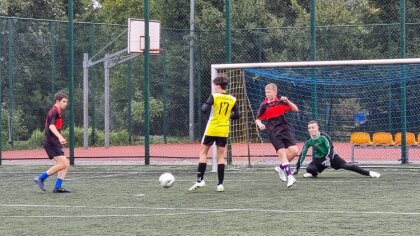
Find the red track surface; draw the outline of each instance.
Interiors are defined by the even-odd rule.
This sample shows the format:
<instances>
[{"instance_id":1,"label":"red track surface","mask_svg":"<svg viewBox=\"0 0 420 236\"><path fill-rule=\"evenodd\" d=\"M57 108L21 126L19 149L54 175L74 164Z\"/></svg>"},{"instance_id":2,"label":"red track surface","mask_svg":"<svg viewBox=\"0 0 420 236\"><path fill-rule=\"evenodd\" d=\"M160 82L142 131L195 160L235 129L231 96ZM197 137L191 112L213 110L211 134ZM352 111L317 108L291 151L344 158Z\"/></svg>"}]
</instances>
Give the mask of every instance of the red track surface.
<instances>
[{"instance_id":1,"label":"red track surface","mask_svg":"<svg viewBox=\"0 0 420 236\"><path fill-rule=\"evenodd\" d=\"M139 145L137 146L113 146L108 148L100 147L92 147L87 149L81 148L75 148L75 158L97 158L111 160L123 160L130 157L135 158L144 157L145 153L144 146ZM200 144L156 144L150 146L150 154L152 158L159 158L194 159L198 157ZM355 161L381 162L396 161L401 158L401 149L374 148L376 149L355 149ZM3 160L47 159L46 152L42 149L24 150L2 151L2 156ZM276 159L273 147L268 143L252 144L249 149L249 154L253 162L265 159ZM235 160L248 160L248 148L246 144L233 144L231 149ZM346 160L351 160L351 144L347 143L335 143L335 148L337 153ZM409 149L409 161L420 161L420 147ZM65 153L68 157L69 153L68 148L64 148ZM298 144L300 150L302 147L302 143ZM210 151L209 156L212 156Z\"/></svg>"}]
</instances>

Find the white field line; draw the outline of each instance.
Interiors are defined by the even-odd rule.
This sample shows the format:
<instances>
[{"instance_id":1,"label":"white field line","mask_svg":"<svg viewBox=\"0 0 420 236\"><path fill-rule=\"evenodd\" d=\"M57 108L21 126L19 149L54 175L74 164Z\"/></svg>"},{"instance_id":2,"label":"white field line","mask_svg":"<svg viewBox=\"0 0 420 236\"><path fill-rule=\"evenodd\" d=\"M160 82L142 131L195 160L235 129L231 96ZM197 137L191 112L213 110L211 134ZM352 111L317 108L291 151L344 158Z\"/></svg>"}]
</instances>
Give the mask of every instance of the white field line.
<instances>
[{"instance_id":1,"label":"white field line","mask_svg":"<svg viewBox=\"0 0 420 236\"><path fill-rule=\"evenodd\" d=\"M227 211L219 211L213 210L215 211L209 211L201 212L197 211L193 212L192 211L188 212L178 213L169 213L147 214L126 214L122 215L118 214L100 215L37 215L27 216L23 215L19 216L13 215L15 216L0 216L0 218L108 218L135 217L140 217L161 216L171 216L184 215L199 214L218 213L222 213Z\"/></svg>"},{"instance_id":2,"label":"white field line","mask_svg":"<svg viewBox=\"0 0 420 236\"><path fill-rule=\"evenodd\" d=\"M336 183L368 183L372 181L379 181L368 177L359 176L352 177L348 177L344 180L330 180L335 177L328 176L328 180L322 180L322 177L314 178L305 178L304 180L300 178L297 179L299 184L315 184ZM117 173L119 174L96 175L91 176L81 177L66 178L65 181L69 181L93 179L111 178L116 177L131 176L138 173ZM271 179L264 178L266 179L237 179L233 180L229 179L223 181L225 182L255 182L268 183L272 184L278 182L276 179ZM176 178L176 182L189 182L194 183L194 175L189 179L180 179ZM17 177L13 177L13 181L28 181L27 177L21 176ZM141 179L142 182L158 182L158 177L155 179ZM399 180L394 180L393 183L407 183L411 184L413 181ZM207 178L207 180L212 181L216 181L213 177ZM29 181L32 181L32 178L30 178Z\"/></svg>"},{"instance_id":3,"label":"white field line","mask_svg":"<svg viewBox=\"0 0 420 236\"><path fill-rule=\"evenodd\" d=\"M117 173L115 174L100 175L88 176L82 177L78 177L68 178L64 180L67 181L72 181L80 179L89 179L106 178L111 177L124 176L133 175L138 173Z\"/></svg>"},{"instance_id":4,"label":"white field line","mask_svg":"<svg viewBox=\"0 0 420 236\"><path fill-rule=\"evenodd\" d=\"M0 218L29 218L60 217L64 218L83 217L128 217L159 216L199 213L216 213L239 212L252 212L275 213L315 214L347 214L358 215L362 214L367 215L403 215L420 216L420 212L406 212L384 211L355 211L333 210L293 210L271 209L245 208L231 208L221 209L199 208L163 208L141 207L119 206L87 206L55 205L33 205L3 204L0 207L9 208L54 208L95 209L135 209L150 210L173 211L189 211L189 213L185 212L173 213L142 214L130 214L120 215L116 214L104 215L82 215L76 216L72 215L64 216L27 216L23 215L19 216L0 216Z\"/></svg>"}]
</instances>

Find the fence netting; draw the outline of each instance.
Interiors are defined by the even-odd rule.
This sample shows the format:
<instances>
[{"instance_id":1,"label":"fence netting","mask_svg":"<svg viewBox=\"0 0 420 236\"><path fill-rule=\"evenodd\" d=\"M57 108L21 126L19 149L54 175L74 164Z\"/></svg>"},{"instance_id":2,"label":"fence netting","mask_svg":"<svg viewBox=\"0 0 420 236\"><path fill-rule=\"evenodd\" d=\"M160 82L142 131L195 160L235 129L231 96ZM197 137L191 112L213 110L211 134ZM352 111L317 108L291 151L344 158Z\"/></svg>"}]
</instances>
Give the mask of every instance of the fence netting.
<instances>
[{"instance_id":1,"label":"fence netting","mask_svg":"<svg viewBox=\"0 0 420 236\"><path fill-rule=\"evenodd\" d=\"M231 50L231 63L242 63L323 60L351 60L397 58L401 56L401 30L399 4L379 1L317 1L315 22L311 21L309 5L301 1L280 2L275 4L232 1L231 18L231 44L227 45L224 4L208 1L197 6L195 32L191 33L189 29L189 6L187 2L159 0L152 4L152 19L161 20L161 54L151 56L150 67L150 97L144 98L144 56L140 56L110 69L110 147L104 148L104 110L105 104L104 89L104 64L99 63L89 69L89 149L83 149L83 54L88 53L89 57L97 60L127 47L127 19L133 16L133 12L125 12L123 7L114 9L112 4L106 1L100 6L77 2L74 29L74 88L75 158L91 157L90 162L110 158L143 162L144 154L145 117L144 103L147 98L150 103L150 153L152 163L185 163L179 159L195 162L208 117L198 109L211 93L210 65L226 63L227 50ZM26 158L45 159L46 155L42 149L44 121L47 111L54 103L53 96L58 90L69 91L68 70L68 37L65 5L57 3L53 6L21 1L4 1L0 6L0 17L1 145L2 159L11 161ZM420 12L417 1L407 1L405 57L420 57L420 23L416 12ZM322 119L335 109L328 109L328 99L321 88L317 94L319 106L325 106L320 114ZM376 125L385 131L396 132L401 120L393 119L391 124L386 120L380 120ZM348 140L347 124L335 124L331 129L340 134L339 141ZM417 129L415 115L410 113L407 118L408 126ZM190 78L189 68L193 65L193 95L189 94ZM409 105L414 103L418 93L408 89ZM136 12L136 17L142 19L143 9L126 8ZM305 130L306 115L302 115L299 130ZM366 94L371 99L379 95L385 96L385 92L370 93ZM190 63L190 50L192 44L194 58ZM399 108L394 106L391 114L397 114ZM347 85L337 85L336 90L344 89ZM191 95L194 114L190 114ZM388 163L386 154L380 163ZM344 102L353 98L342 95ZM68 136L67 122L63 133ZM255 92L260 96L264 95L262 90ZM64 121L70 115L65 110ZM398 93L390 84L390 91ZM120 4L129 6L130 2ZM388 160L396 159L391 155ZM392 100L398 102L398 97Z\"/></svg>"}]
</instances>

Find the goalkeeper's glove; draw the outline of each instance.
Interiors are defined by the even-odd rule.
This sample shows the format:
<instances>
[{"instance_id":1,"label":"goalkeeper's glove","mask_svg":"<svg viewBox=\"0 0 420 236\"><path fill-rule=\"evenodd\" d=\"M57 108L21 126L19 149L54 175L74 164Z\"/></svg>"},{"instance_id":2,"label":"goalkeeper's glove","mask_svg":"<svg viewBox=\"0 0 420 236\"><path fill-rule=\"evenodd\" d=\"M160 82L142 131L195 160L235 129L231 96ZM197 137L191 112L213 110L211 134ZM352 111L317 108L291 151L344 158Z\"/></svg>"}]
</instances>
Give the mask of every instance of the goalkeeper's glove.
<instances>
[{"instance_id":1,"label":"goalkeeper's glove","mask_svg":"<svg viewBox=\"0 0 420 236\"><path fill-rule=\"evenodd\" d=\"M331 166L330 159L329 157L326 157L324 161L323 160L322 165L327 166L325 167L330 167Z\"/></svg>"}]
</instances>

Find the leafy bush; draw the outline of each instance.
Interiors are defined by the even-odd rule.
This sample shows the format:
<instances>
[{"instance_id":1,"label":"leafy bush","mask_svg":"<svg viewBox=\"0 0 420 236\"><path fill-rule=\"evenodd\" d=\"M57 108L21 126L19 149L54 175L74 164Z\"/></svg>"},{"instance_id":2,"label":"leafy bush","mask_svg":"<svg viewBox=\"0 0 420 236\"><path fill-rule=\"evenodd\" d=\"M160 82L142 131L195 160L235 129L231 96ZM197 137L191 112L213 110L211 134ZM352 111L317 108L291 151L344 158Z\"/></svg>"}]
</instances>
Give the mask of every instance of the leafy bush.
<instances>
[{"instance_id":1,"label":"leafy bush","mask_svg":"<svg viewBox=\"0 0 420 236\"><path fill-rule=\"evenodd\" d=\"M37 149L42 148L44 137L44 132L37 129L32 132L29 139L25 141L15 141L13 147L7 144L7 136L3 135L3 141L2 150L10 150ZM130 144L129 138L129 134L128 130L121 130L119 131L114 131L110 132L110 144L113 146L136 145L144 145L144 136L139 136L133 137L134 141ZM93 139L92 130L93 129L89 128L89 146L104 146L104 134L103 130L95 130L95 144L93 144ZM75 134L75 147L83 147L83 127L75 127L74 136ZM190 142L188 137L167 137L166 139L167 143L186 143ZM150 144L161 144L165 143L164 137L160 135L150 136ZM65 139L69 142L69 132L68 128L61 132Z\"/></svg>"},{"instance_id":2,"label":"leafy bush","mask_svg":"<svg viewBox=\"0 0 420 236\"><path fill-rule=\"evenodd\" d=\"M115 145L129 145L129 132L126 130L122 130L120 131L116 131L110 132L110 144Z\"/></svg>"},{"instance_id":3,"label":"leafy bush","mask_svg":"<svg viewBox=\"0 0 420 236\"><path fill-rule=\"evenodd\" d=\"M29 140L28 141L29 145L33 147L41 147L43 143L44 138L44 134L43 131L41 131L37 129L38 130L34 130L31 135Z\"/></svg>"},{"instance_id":4,"label":"leafy bush","mask_svg":"<svg viewBox=\"0 0 420 236\"><path fill-rule=\"evenodd\" d=\"M76 127L78 126L74 127L74 144L76 147L79 146L83 146L83 128L81 127ZM64 130L62 130L62 133L63 137L68 141L66 142L70 142L69 137L70 139L69 131L68 127Z\"/></svg>"},{"instance_id":5,"label":"leafy bush","mask_svg":"<svg viewBox=\"0 0 420 236\"><path fill-rule=\"evenodd\" d=\"M0 127L2 130L2 136L4 137L1 137L3 142L2 144L4 145L8 143L9 135L10 130L9 129L10 122L12 122L13 126L12 127L13 137L13 141L29 139L29 133L24 121L22 120L23 116L23 112L20 110L15 110L13 114L13 118L12 120L9 114L9 110L7 110L3 108L0 109L2 109L1 113L2 117L1 116L2 122L2 127Z\"/></svg>"},{"instance_id":6,"label":"leafy bush","mask_svg":"<svg viewBox=\"0 0 420 236\"><path fill-rule=\"evenodd\" d=\"M79 127L75 126L74 131L75 147L82 147L84 141L83 137L84 135L84 131L83 127ZM103 146L104 142L104 132L101 130L96 129L95 132L95 145L92 146ZM89 145L92 145L93 139L92 130L90 127L88 130L89 141ZM66 139L69 143L69 131L67 127L66 129L62 131L62 134ZM110 132L110 138L111 140L112 133L114 132Z\"/></svg>"},{"instance_id":7,"label":"leafy bush","mask_svg":"<svg viewBox=\"0 0 420 236\"><path fill-rule=\"evenodd\" d=\"M103 146L104 142L104 134L103 130L101 130L95 129L95 142L93 145L93 132L92 128L89 128L89 145L96 146Z\"/></svg>"}]
</instances>

